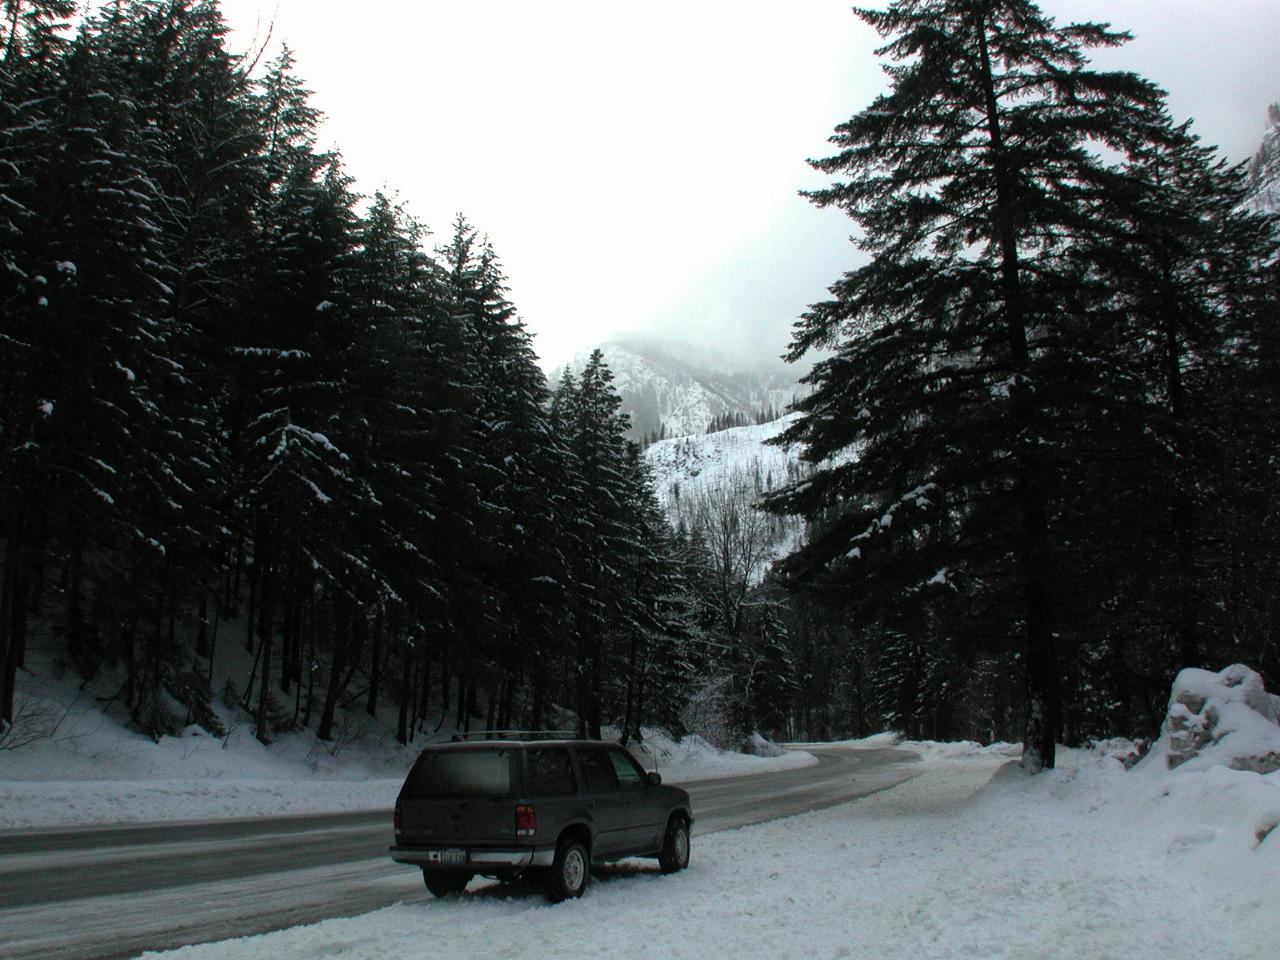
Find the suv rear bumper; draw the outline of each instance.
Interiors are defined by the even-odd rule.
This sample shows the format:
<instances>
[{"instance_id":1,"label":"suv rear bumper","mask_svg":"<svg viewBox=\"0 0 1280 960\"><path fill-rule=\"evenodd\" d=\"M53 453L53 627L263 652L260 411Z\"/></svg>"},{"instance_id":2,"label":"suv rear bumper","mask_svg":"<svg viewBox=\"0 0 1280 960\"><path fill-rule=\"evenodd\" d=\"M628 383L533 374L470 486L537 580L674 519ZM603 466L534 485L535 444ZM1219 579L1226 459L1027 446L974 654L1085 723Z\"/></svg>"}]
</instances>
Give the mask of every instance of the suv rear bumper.
<instances>
[{"instance_id":1,"label":"suv rear bumper","mask_svg":"<svg viewBox=\"0 0 1280 960\"><path fill-rule=\"evenodd\" d=\"M441 865L442 850L458 848L391 846L389 850L393 861L425 867L439 867L443 869L470 870L483 873L492 870L520 870L525 868L550 866L554 863L555 848L537 850L529 848L511 849L473 848L467 850L467 863L463 865Z\"/></svg>"}]
</instances>

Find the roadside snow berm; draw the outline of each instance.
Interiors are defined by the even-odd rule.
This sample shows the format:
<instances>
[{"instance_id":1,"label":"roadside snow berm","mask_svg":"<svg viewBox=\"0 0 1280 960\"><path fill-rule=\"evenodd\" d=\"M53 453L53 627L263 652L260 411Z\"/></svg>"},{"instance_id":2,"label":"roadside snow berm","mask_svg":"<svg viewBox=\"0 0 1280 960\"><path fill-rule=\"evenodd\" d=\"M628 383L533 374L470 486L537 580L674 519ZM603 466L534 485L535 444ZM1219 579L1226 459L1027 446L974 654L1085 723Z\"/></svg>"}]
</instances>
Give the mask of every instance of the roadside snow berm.
<instances>
[{"instance_id":1,"label":"roadside snow berm","mask_svg":"<svg viewBox=\"0 0 1280 960\"><path fill-rule=\"evenodd\" d=\"M1152 749L1148 764L1163 756L1165 769L1203 770L1218 766L1264 774L1280 771L1280 697L1267 692L1259 674L1243 664L1234 664L1217 673L1199 669L1184 669L1176 677L1162 734Z\"/></svg>"}]
</instances>

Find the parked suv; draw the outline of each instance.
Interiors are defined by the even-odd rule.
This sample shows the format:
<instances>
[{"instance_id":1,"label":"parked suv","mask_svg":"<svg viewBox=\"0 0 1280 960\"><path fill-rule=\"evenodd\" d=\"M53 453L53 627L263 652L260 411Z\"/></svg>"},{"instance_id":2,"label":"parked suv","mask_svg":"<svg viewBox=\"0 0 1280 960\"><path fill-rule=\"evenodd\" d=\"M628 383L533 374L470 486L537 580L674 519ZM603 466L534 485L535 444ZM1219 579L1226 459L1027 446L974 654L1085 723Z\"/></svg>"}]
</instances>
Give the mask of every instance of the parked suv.
<instances>
[{"instance_id":1,"label":"parked suv","mask_svg":"<svg viewBox=\"0 0 1280 960\"><path fill-rule=\"evenodd\" d=\"M501 878L535 875L542 877L547 897L554 903L584 893L591 864L631 857L656 857L664 873L683 869L689 861L692 814L688 792L662 783L656 771L647 773L624 747L609 742L561 739L525 739L506 734L503 738L428 746L418 758L405 781L395 806L395 845L389 849L394 861L421 866L427 888L437 897L462 890L474 875Z\"/></svg>"}]
</instances>

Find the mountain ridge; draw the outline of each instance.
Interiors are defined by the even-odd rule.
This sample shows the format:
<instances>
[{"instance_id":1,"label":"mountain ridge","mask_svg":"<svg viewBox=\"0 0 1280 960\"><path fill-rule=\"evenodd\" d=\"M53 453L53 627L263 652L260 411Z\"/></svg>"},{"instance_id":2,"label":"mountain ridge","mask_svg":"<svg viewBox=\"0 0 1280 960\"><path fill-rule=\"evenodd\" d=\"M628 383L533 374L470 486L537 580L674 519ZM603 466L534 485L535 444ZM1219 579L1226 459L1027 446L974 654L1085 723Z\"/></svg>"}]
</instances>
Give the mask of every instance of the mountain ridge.
<instances>
[{"instance_id":1,"label":"mountain ridge","mask_svg":"<svg viewBox=\"0 0 1280 960\"><path fill-rule=\"evenodd\" d=\"M798 382L802 372L780 361L735 360L711 350L656 336L629 335L612 338L593 349L600 349L614 377L614 384L622 401L621 410L630 417L629 438L648 440L703 434L716 424L757 422L776 419L805 388ZM566 364L552 371L551 382L556 384L566 368L576 373L582 369L592 350L578 352Z\"/></svg>"}]
</instances>

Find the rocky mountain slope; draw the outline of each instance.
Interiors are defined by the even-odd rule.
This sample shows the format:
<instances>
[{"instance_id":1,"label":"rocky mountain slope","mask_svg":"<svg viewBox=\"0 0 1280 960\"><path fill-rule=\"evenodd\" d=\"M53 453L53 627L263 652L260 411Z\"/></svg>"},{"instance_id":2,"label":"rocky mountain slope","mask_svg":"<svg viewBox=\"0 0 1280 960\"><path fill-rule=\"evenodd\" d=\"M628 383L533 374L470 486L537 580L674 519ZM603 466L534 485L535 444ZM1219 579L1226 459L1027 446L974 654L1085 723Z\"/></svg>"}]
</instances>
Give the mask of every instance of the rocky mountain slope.
<instances>
[{"instance_id":1,"label":"rocky mountain slope","mask_svg":"<svg viewBox=\"0 0 1280 960\"><path fill-rule=\"evenodd\" d=\"M655 337L632 336L616 338L600 346L614 377L614 382L622 401L622 411L630 416L632 439L663 438L702 434L717 421L754 422L779 416L802 388L798 381L802 371L778 361L736 363L706 350ZM573 357L567 366L576 373L582 369L591 351L585 351ZM562 375L563 367L552 372L550 380L553 387Z\"/></svg>"},{"instance_id":2,"label":"rocky mountain slope","mask_svg":"<svg viewBox=\"0 0 1280 960\"><path fill-rule=\"evenodd\" d=\"M1280 214L1280 103L1271 105L1268 112L1270 126L1255 157L1251 163L1249 172L1251 201L1257 211L1272 214Z\"/></svg>"}]
</instances>

